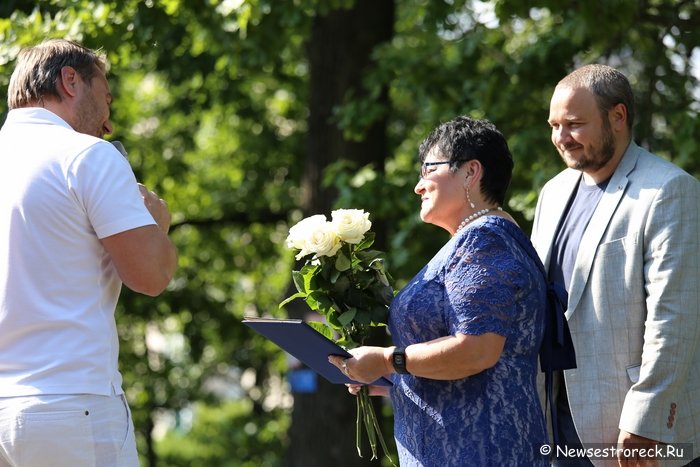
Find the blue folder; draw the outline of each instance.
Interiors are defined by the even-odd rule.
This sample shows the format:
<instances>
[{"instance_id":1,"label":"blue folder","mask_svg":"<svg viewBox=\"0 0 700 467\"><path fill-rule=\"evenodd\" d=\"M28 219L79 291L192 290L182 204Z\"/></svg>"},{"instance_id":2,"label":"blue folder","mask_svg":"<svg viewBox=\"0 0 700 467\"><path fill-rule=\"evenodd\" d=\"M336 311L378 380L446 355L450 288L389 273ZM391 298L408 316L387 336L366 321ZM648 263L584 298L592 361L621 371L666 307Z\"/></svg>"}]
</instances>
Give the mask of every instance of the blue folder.
<instances>
[{"instance_id":1,"label":"blue folder","mask_svg":"<svg viewBox=\"0 0 700 467\"><path fill-rule=\"evenodd\" d=\"M328 361L328 355L351 357L351 354L300 319L256 318L244 318L242 323L248 326L272 341L285 351L311 368L330 382L336 384L363 384L349 378L336 367ZM377 385L390 386L393 384L387 379L383 377L370 384Z\"/></svg>"}]
</instances>

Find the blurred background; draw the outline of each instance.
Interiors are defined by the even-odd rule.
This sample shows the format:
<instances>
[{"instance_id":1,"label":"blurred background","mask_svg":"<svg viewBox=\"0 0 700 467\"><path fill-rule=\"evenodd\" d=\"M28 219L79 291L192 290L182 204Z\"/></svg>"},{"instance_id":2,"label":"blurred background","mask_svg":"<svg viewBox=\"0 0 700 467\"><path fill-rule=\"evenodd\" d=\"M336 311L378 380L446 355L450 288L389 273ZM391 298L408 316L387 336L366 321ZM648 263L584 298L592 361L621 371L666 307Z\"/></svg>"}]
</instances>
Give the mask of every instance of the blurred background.
<instances>
[{"instance_id":1,"label":"blurred background","mask_svg":"<svg viewBox=\"0 0 700 467\"><path fill-rule=\"evenodd\" d=\"M516 162L507 206L528 233L539 187L564 167L549 140L548 109L553 86L574 67L593 62L615 65L629 77L637 97L636 141L696 175L700 172L700 0L223 0L3 0L0 10L0 119L6 118L6 89L18 49L51 37L67 37L107 53L113 96L113 139L123 141L138 179L165 198L174 214L171 235L179 250L179 269L167 292L154 299L124 290L117 312L125 390L133 411L142 466L336 466L390 465L386 459L370 461L367 444L360 459L355 449L355 400L340 386L332 386L301 369L274 345L241 324L243 316L307 317L303 302L279 310L278 303L289 294L294 257L284 244L289 226L309 214L327 214L334 208L359 208L370 212L378 247L387 251L389 270L400 288L449 238L445 231L419 222L419 198L412 192L418 176L417 145L439 123L464 114L493 121L507 137ZM393 447L390 407L377 400L389 444Z\"/></svg>"}]
</instances>

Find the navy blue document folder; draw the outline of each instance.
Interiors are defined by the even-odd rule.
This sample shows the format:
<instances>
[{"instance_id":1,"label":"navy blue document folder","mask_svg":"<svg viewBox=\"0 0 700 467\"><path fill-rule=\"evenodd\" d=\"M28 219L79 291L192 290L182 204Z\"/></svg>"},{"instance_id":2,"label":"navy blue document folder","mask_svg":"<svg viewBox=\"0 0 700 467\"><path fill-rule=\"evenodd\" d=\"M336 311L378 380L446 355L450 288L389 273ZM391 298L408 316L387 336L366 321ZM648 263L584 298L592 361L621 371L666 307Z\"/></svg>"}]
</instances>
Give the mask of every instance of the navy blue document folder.
<instances>
[{"instance_id":1,"label":"navy blue document folder","mask_svg":"<svg viewBox=\"0 0 700 467\"><path fill-rule=\"evenodd\" d=\"M305 322L299 319L251 318L244 318L242 323L248 326L272 341L285 351L299 360L332 383L339 384L347 384L351 383L362 384L349 378L327 360L329 355L337 355L347 357L352 357L347 351L314 329ZM371 384L389 386L393 384L387 379L383 377Z\"/></svg>"}]
</instances>

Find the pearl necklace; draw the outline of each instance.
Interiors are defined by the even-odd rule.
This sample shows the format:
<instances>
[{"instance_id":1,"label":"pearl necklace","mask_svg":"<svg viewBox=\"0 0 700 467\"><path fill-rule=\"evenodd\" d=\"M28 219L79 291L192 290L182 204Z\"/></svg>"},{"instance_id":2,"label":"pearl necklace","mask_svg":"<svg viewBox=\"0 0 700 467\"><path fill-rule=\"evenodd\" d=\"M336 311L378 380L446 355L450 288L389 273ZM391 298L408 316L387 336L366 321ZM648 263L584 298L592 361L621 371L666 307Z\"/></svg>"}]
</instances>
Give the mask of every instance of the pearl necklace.
<instances>
[{"instance_id":1,"label":"pearl necklace","mask_svg":"<svg viewBox=\"0 0 700 467\"><path fill-rule=\"evenodd\" d=\"M467 217L460 223L455 232L455 234L461 230L468 224L474 220L490 212L495 210L502 211L502 209L499 205L495 208L485 208L475 212Z\"/></svg>"}]
</instances>

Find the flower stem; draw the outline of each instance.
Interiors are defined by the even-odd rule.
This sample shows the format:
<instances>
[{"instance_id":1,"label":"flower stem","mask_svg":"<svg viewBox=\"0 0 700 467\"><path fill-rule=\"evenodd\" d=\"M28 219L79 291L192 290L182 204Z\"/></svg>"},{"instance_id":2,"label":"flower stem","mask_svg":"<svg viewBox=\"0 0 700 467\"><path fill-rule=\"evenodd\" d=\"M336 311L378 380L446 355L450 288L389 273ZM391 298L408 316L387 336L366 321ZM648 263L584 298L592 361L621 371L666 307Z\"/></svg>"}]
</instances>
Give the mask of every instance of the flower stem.
<instances>
[{"instance_id":1,"label":"flower stem","mask_svg":"<svg viewBox=\"0 0 700 467\"><path fill-rule=\"evenodd\" d=\"M371 460L379 458L377 446L377 438L386 458L395 466L391 458L388 453L388 449L386 444L375 412L369 394L368 386L362 386L357 397L356 441L356 447L358 451L358 455L362 458L361 449L361 424L364 424L365 429L369 442L372 453Z\"/></svg>"},{"instance_id":2,"label":"flower stem","mask_svg":"<svg viewBox=\"0 0 700 467\"><path fill-rule=\"evenodd\" d=\"M356 428L356 447L359 457L362 457L361 436L362 411L362 407L361 396L358 396L357 401L357 405Z\"/></svg>"}]
</instances>

